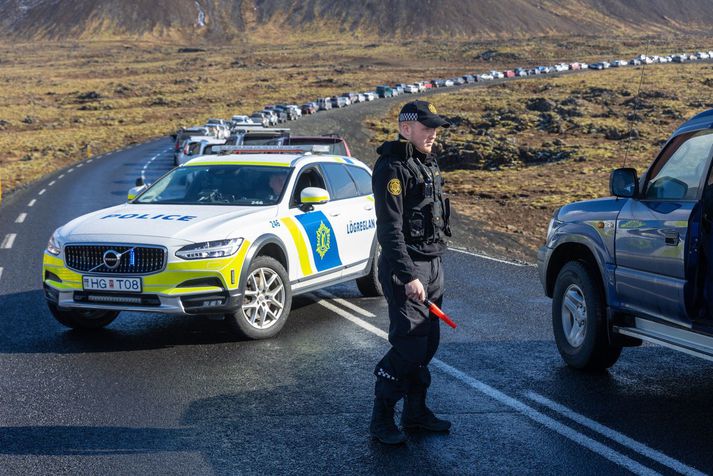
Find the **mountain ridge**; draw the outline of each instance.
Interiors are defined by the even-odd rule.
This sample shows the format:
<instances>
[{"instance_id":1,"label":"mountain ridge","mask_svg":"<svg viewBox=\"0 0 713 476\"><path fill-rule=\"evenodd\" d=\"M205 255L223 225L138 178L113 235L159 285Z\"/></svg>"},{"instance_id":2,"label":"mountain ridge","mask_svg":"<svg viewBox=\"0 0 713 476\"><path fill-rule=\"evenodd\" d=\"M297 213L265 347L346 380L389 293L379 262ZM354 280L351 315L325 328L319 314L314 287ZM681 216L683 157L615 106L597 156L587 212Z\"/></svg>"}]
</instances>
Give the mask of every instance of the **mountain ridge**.
<instances>
[{"instance_id":1,"label":"mountain ridge","mask_svg":"<svg viewBox=\"0 0 713 476\"><path fill-rule=\"evenodd\" d=\"M709 8L711 0L681 0L675 3L668 0L392 0L385 1L365 0L359 3L343 0L89 0L0 0L0 33L9 38L34 39L93 39L111 37L149 37L191 40L238 39L268 30L305 35L327 32L337 35L354 34L362 36L425 37L467 37L477 39L516 38L535 36L569 35L713 33L713 9Z\"/></svg>"}]
</instances>

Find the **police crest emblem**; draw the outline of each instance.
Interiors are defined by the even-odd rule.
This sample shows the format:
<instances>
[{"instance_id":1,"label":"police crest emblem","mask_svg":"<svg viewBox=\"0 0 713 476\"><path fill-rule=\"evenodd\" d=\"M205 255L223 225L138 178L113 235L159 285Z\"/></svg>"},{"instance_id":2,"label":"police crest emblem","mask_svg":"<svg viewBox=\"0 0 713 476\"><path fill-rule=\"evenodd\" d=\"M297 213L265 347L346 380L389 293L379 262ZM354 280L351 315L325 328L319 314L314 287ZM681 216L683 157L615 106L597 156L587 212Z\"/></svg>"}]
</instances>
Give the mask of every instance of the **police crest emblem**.
<instances>
[{"instance_id":1,"label":"police crest emblem","mask_svg":"<svg viewBox=\"0 0 713 476\"><path fill-rule=\"evenodd\" d=\"M438 114L437 113L436 107L433 104L429 103L428 106L429 111L434 114Z\"/></svg>"},{"instance_id":2,"label":"police crest emblem","mask_svg":"<svg viewBox=\"0 0 713 476\"><path fill-rule=\"evenodd\" d=\"M326 226L323 222L320 222L320 225L316 232L317 238L316 245L317 243L316 251L319 255L322 260L324 257L330 248L331 232L330 228Z\"/></svg>"},{"instance_id":3,"label":"police crest emblem","mask_svg":"<svg viewBox=\"0 0 713 476\"><path fill-rule=\"evenodd\" d=\"M391 194L396 196L401 194L402 189L400 180L398 178L394 178L389 181L387 187L388 190Z\"/></svg>"}]
</instances>

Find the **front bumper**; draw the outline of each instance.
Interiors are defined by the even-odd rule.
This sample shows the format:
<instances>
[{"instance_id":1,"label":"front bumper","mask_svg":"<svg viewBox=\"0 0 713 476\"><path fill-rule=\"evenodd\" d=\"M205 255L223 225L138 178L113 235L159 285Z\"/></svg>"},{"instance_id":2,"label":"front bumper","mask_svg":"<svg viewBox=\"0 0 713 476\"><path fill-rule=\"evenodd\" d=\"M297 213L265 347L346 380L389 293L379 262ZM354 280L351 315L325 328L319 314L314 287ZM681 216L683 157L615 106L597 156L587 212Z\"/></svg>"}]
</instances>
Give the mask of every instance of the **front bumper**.
<instances>
[{"instance_id":1,"label":"front bumper","mask_svg":"<svg viewBox=\"0 0 713 476\"><path fill-rule=\"evenodd\" d=\"M215 314L233 313L240 308L242 301L242 294L237 290L229 291L170 296L141 293L142 294L120 293L105 293L85 291L59 291L50 284L44 283L44 290L46 299L61 308L96 309L122 311L145 312L180 315Z\"/></svg>"},{"instance_id":2,"label":"front bumper","mask_svg":"<svg viewBox=\"0 0 713 476\"><path fill-rule=\"evenodd\" d=\"M228 258L169 262L164 270L158 273L138 276L127 275L117 275L113 277L142 277L142 293L96 291L84 290L82 282L83 274L72 270L66 267L62 258L45 252L43 262L42 280L46 299L62 308L100 309L105 310L146 312L170 314L221 314L235 312L242 304L239 279L249 243L244 242L237 254Z\"/></svg>"}]
</instances>

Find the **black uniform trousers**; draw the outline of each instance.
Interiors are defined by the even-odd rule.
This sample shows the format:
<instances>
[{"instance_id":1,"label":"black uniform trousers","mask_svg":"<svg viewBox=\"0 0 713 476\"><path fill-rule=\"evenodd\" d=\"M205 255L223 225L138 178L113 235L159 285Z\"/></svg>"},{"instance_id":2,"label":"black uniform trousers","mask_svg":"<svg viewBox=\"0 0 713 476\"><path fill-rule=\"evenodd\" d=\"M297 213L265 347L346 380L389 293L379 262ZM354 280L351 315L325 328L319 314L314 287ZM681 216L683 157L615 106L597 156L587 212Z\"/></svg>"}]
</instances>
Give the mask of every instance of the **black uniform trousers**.
<instances>
[{"instance_id":1,"label":"black uniform trousers","mask_svg":"<svg viewBox=\"0 0 713 476\"><path fill-rule=\"evenodd\" d=\"M389 329L389 341L392 347L377 365L374 372L377 378L375 389L375 397L397 403L406 393L427 389L430 385L431 377L427 366L435 354L440 340L440 326L439 319L430 313L425 305L406 297L404 284L397 281L382 258L379 263L379 278L388 306L390 324ZM414 261L417 276L423 285L428 299L440 306L443 295L444 281L441 256L425 261Z\"/></svg>"}]
</instances>

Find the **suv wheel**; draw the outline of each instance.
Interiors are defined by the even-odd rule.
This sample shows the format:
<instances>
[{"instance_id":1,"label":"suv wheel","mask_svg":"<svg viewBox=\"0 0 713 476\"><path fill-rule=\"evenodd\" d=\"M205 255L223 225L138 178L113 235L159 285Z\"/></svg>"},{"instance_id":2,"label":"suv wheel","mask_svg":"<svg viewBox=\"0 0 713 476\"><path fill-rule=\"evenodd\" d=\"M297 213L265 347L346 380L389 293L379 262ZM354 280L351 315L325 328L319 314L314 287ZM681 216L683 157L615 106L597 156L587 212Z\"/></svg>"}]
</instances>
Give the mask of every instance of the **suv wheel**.
<instances>
[{"instance_id":1,"label":"suv wheel","mask_svg":"<svg viewBox=\"0 0 713 476\"><path fill-rule=\"evenodd\" d=\"M118 311L111 311L84 309L62 309L55 304L47 302L49 309L55 319L63 325L75 329L99 329L108 325L115 320L119 313Z\"/></svg>"},{"instance_id":2,"label":"suv wheel","mask_svg":"<svg viewBox=\"0 0 713 476\"><path fill-rule=\"evenodd\" d=\"M610 345L608 338L604 294L601 283L593 274L590 268L584 262L569 262L561 269L555 284L552 308L552 321L555 341L562 358L569 366L577 369L602 370L611 367L617 360L621 352L621 347Z\"/></svg>"},{"instance_id":3,"label":"suv wheel","mask_svg":"<svg viewBox=\"0 0 713 476\"><path fill-rule=\"evenodd\" d=\"M285 324L290 311L292 296L287 273L281 263L269 256L258 256L251 262L247 276L247 280L244 286L243 302L241 308L235 312L226 316L230 326L238 335L251 339L265 339L277 335Z\"/></svg>"},{"instance_id":4,"label":"suv wheel","mask_svg":"<svg viewBox=\"0 0 713 476\"><path fill-rule=\"evenodd\" d=\"M381 248L379 244L377 243L375 251L368 274L356 280L356 283L359 290L364 296L368 297L383 296L383 290L380 282L378 278L378 264Z\"/></svg>"}]
</instances>

